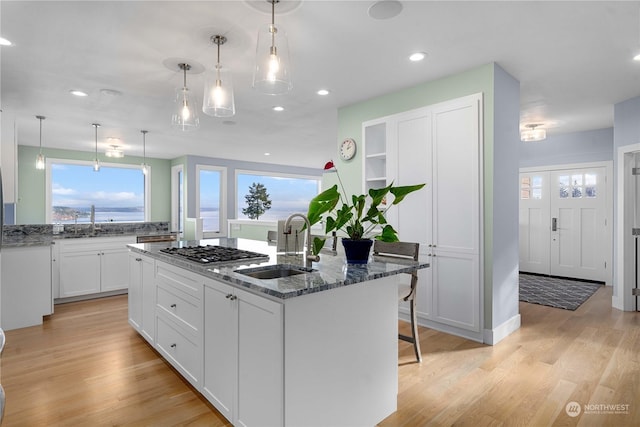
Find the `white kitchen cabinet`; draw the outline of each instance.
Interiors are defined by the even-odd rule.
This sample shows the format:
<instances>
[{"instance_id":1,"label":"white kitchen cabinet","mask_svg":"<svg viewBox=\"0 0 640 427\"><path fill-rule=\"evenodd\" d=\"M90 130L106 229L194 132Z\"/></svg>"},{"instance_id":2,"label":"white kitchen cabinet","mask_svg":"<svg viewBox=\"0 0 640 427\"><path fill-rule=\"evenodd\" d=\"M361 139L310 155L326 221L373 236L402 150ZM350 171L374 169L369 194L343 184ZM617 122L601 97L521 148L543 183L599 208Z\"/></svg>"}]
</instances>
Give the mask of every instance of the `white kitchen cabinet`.
<instances>
[{"instance_id":1,"label":"white kitchen cabinet","mask_svg":"<svg viewBox=\"0 0 640 427\"><path fill-rule=\"evenodd\" d=\"M204 297L204 356L206 363L204 367L203 394L221 413L235 425L246 426L283 426L283 401L284 397L283 380L284 375L283 358L283 309L281 304L213 280L207 280L205 284Z\"/></svg>"},{"instance_id":2,"label":"white kitchen cabinet","mask_svg":"<svg viewBox=\"0 0 640 427\"><path fill-rule=\"evenodd\" d=\"M482 283L480 263L481 245L482 143L482 94L476 94L363 123L365 154L363 161L364 179L363 187L368 190L374 177L384 177L383 185L393 182L397 185L427 184L424 189L407 197L403 202L389 211L388 220L396 229L401 240L420 242L421 255L430 259L431 268L419 271L417 298L419 324L474 339L482 340ZM384 152L384 166L372 162L376 152ZM407 316L407 307L400 310Z\"/></svg>"},{"instance_id":3,"label":"white kitchen cabinet","mask_svg":"<svg viewBox=\"0 0 640 427\"><path fill-rule=\"evenodd\" d=\"M1 328L7 330L43 324L43 316L53 314L53 308L51 269L51 245L44 246L10 247L2 249L1 267Z\"/></svg>"},{"instance_id":4,"label":"white kitchen cabinet","mask_svg":"<svg viewBox=\"0 0 640 427\"><path fill-rule=\"evenodd\" d=\"M110 292L114 293L127 290L129 278L128 269L128 251L126 245L135 241L135 237L128 236L124 237L92 238L68 239L58 241L59 298L75 297L99 293Z\"/></svg>"},{"instance_id":5,"label":"white kitchen cabinet","mask_svg":"<svg viewBox=\"0 0 640 427\"><path fill-rule=\"evenodd\" d=\"M156 294L156 288L154 279L155 273L155 261L148 257L138 253L129 252L129 288L128 293L129 315L129 323L153 346L155 339Z\"/></svg>"},{"instance_id":6,"label":"white kitchen cabinet","mask_svg":"<svg viewBox=\"0 0 640 427\"><path fill-rule=\"evenodd\" d=\"M155 278L156 298L155 349L160 353L197 389L201 389L201 378L203 358L202 313L203 286L204 278L192 272L161 262L156 262Z\"/></svg>"}]
</instances>

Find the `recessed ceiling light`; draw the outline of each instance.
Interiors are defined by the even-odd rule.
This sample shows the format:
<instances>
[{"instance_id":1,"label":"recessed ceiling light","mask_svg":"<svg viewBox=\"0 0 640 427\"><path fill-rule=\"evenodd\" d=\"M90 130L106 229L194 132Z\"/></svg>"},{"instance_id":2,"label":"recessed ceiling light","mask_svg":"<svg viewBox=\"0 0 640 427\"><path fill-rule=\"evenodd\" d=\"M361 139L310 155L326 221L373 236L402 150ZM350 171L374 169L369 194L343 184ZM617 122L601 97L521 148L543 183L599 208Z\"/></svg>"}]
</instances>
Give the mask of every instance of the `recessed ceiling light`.
<instances>
[{"instance_id":1,"label":"recessed ceiling light","mask_svg":"<svg viewBox=\"0 0 640 427\"><path fill-rule=\"evenodd\" d=\"M84 97L88 96L88 94L82 91L78 90L71 90L69 91L72 95L80 97Z\"/></svg>"},{"instance_id":2,"label":"recessed ceiling light","mask_svg":"<svg viewBox=\"0 0 640 427\"><path fill-rule=\"evenodd\" d=\"M266 156L270 156L271 153L267 152L265 152L264 155Z\"/></svg>"},{"instance_id":3,"label":"recessed ceiling light","mask_svg":"<svg viewBox=\"0 0 640 427\"><path fill-rule=\"evenodd\" d=\"M1 37L0 38L0 45L3 46L12 46L13 44L12 42L5 38Z\"/></svg>"},{"instance_id":4,"label":"recessed ceiling light","mask_svg":"<svg viewBox=\"0 0 640 427\"><path fill-rule=\"evenodd\" d=\"M284 111L284 107L280 106L275 106L274 105L273 110L279 112Z\"/></svg>"},{"instance_id":5,"label":"recessed ceiling light","mask_svg":"<svg viewBox=\"0 0 640 427\"><path fill-rule=\"evenodd\" d=\"M640 54L638 54L634 56L633 59L633 60L638 61L640 61Z\"/></svg>"},{"instance_id":6,"label":"recessed ceiling light","mask_svg":"<svg viewBox=\"0 0 640 427\"><path fill-rule=\"evenodd\" d=\"M325 89L321 89L317 91L317 94L323 96L325 96L329 94L330 92L329 90Z\"/></svg>"},{"instance_id":7,"label":"recessed ceiling light","mask_svg":"<svg viewBox=\"0 0 640 427\"><path fill-rule=\"evenodd\" d=\"M416 62L421 61L426 57L426 53L422 52L415 52L409 56L409 60L413 62Z\"/></svg>"}]
</instances>

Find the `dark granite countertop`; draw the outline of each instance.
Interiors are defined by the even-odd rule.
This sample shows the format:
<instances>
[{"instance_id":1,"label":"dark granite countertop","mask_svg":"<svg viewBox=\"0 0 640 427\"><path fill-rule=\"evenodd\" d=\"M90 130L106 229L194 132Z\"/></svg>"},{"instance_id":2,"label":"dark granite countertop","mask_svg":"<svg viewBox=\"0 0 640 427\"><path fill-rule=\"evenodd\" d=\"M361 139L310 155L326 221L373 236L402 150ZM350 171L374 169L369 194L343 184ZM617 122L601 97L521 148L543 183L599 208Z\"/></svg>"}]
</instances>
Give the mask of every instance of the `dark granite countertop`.
<instances>
[{"instance_id":1,"label":"dark granite countertop","mask_svg":"<svg viewBox=\"0 0 640 427\"><path fill-rule=\"evenodd\" d=\"M56 240L67 239L107 237L128 236L146 236L171 234L168 222L132 222L130 223L97 223L95 233L92 229L91 224L65 224L63 232L54 234L52 224L6 225L3 228L3 247L16 247L39 246L51 245Z\"/></svg>"},{"instance_id":2,"label":"dark granite countertop","mask_svg":"<svg viewBox=\"0 0 640 427\"><path fill-rule=\"evenodd\" d=\"M337 255L321 254L319 262L313 262L313 272L275 279L257 279L239 273L250 269L275 267L280 264L304 265L304 255L289 255L276 252L276 247L266 242L237 238L221 238L196 241L186 241L158 243L136 244L129 245L131 250L165 262L258 294L281 300L336 288L429 267L429 263L424 260L416 262L410 260L389 262L385 257L373 257L368 264L362 265L346 264L341 250ZM245 262L245 264L231 263L214 267L165 254L159 250L169 247L196 246L199 245L214 245L236 248L268 255L268 261L258 260L254 263Z\"/></svg>"}]
</instances>

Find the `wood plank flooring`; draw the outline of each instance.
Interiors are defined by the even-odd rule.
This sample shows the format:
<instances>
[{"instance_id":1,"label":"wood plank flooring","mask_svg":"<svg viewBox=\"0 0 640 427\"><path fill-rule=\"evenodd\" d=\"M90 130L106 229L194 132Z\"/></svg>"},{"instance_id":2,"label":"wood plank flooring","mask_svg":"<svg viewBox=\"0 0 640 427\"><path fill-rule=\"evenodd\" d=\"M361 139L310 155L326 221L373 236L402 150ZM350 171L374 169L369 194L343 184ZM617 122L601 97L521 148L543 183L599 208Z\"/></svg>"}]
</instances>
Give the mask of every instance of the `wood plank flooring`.
<instances>
[{"instance_id":1,"label":"wood plank flooring","mask_svg":"<svg viewBox=\"0 0 640 427\"><path fill-rule=\"evenodd\" d=\"M611 308L611 288L603 288L575 312L524 303L520 304L523 327L496 346L487 346L424 328L419 329L424 363L414 363L411 344L400 342L398 411L380 423L380 427L469 425L478 426L640 426L640 314L620 312ZM7 406L3 426L223 426L229 423L147 345L127 323L127 296L117 296L97 300L60 305L44 325L7 332L7 344L1 360L1 381L7 395ZM571 418L564 409L572 400L580 404L581 414ZM620 414L608 413L607 404L617 404Z\"/></svg>"}]
</instances>

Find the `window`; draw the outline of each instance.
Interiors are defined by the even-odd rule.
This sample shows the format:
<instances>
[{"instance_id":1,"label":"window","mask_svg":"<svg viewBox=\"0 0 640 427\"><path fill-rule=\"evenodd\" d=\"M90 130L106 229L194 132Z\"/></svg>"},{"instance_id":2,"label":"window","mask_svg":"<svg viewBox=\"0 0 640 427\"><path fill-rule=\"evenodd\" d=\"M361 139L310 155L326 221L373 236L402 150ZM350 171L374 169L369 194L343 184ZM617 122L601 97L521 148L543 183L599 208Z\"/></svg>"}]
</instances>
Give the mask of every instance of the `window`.
<instances>
[{"instance_id":1,"label":"window","mask_svg":"<svg viewBox=\"0 0 640 427\"><path fill-rule=\"evenodd\" d=\"M527 176L521 178L521 199L525 200L528 199L542 199L542 184L543 180L541 176Z\"/></svg>"},{"instance_id":2,"label":"window","mask_svg":"<svg viewBox=\"0 0 640 427\"><path fill-rule=\"evenodd\" d=\"M595 198L597 195L597 175L594 173L575 173L571 175L562 175L558 177L559 189L559 198Z\"/></svg>"},{"instance_id":3,"label":"window","mask_svg":"<svg viewBox=\"0 0 640 427\"><path fill-rule=\"evenodd\" d=\"M294 212L307 213L309 201L319 193L322 177L268 174L261 174L257 172L242 171L237 173L236 177L237 209L237 219L251 219L242 211L248 207L246 197L249 193L249 189L255 184L261 184L266 188L266 192L271 203L271 208L265 211L258 219L271 221L286 218Z\"/></svg>"},{"instance_id":4,"label":"window","mask_svg":"<svg viewBox=\"0 0 640 427\"><path fill-rule=\"evenodd\" d=\"M197 193L196 210L198 213L198 217L203 219L203 233L209 233L205 237L210 237L216 234L224 234L226 222L226 206L223 201L226 200L226 168L201 165L196 165L197 181Z\"/></svg>"},{"instance_id":5,"label":"window","mask_svg":"<svg viewBox=\"0 0 640 427\"><path fill-rule=\"evenodd\" d=\"M92 162L51 159L47 159L47 222L77 223L86 223L90 222L91 205L95 207L95 222L141 222L148 219L148 181L138 165L103 164L98 172L93 171Z\"/></svg>"}]
</instances>

